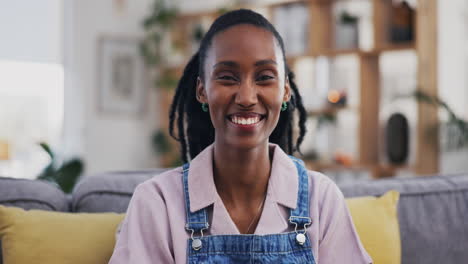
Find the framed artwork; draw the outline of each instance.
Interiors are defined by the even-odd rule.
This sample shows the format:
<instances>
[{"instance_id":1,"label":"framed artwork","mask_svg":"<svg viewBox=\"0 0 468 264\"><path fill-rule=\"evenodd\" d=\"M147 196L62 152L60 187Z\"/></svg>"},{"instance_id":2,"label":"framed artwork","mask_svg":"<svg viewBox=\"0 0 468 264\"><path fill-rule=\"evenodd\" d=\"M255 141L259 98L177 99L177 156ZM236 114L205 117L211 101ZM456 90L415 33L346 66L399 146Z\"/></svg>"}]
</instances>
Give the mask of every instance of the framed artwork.
<instances>
[{"instance_id":1,"label":"framed artwork","mask_svg":"<svg viewBox=\"0 0 468 264\"><path fill-rule=\"evenodd\" d=\"M143 114L147 88L145 77L145 69L143 60L139 52L139 38L111 36L103 36L99 39L98 50L98 69L97 73L98 109L99 113L116 115L139 116Z\"/></svg>"}]
</instances>

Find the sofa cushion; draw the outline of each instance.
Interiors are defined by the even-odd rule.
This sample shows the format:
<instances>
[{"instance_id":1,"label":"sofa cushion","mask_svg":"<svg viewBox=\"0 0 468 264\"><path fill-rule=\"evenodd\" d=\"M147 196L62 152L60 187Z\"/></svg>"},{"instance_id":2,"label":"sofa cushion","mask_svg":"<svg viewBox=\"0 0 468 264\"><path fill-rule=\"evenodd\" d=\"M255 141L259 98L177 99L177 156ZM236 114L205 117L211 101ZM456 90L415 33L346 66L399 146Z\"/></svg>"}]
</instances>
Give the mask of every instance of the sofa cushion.
<instances>
[{"instance_id":1,"label":"sofa cushion","mask_svg":"<svg viewBox=\"0 0 468 264\"><path fill-rule=\"evenodd\" d=\"M132 195L137 185L146 180L168 169L152 169L150 170L120 172L111 172L82 177L81 181L78 183L73 192L71 210L75 212L111 212L122 213L126 211Z\"/></svg>"},{"instance_id":2,"label":"sofa cushion","mask_svg":"<svg viewBox=\"0 0 468 264\"><path fill-rule=\"evenodd\" d=\"M20 208L0 206L0 236L3 242L4 258L4 263L46 263L50 264L61 263L77 264L86 263L108 263L115 244L115 230L124 217L124 214L106 213L91 214L81 213L50 212L41 210L32 210L26 211Z\"/></svg>"},{"instance_id":3,"label":"sofa cushion","mask_svg":"<svg viewBox=\"0 0 468 264\"><path fill-rule=\"evenodd\" d=\"M59 188L45 181L0 177L0 205L20 207L24 209L36 209L56 211L68 211L68 204L66 196Z\"/></svg>"},{"instance_id":4,"label":"sofa cushion","mask_svg":"<svg viewBox=\"0 0 468 264\"><path fill-rule=\"evenodd\" d=\"M383 264L397 264L401 263L401 246L400 233L397 212L397 206L399 197L399 193L395 191L390 191L380 197L369 196L354 198L347 198L346 201L353 219L353 221L362 243L369 255L371 256L374 263Z\"/></svg>"},{"instance_id":5,"label":"sofa cushion","mask_svg":"<svg viewBox=\"0 0 468 264\"><path fill-rule=\"evenodd\" d=\"M0 205L20 207L24 209L37 209L55 211L68 211L68 202L65 194L55 186L47 182L34 180L10 178L6 177L0 177ZM0 249L0 264L2 264L2 252ZM0 248L2 248L2 243L0 237Z\"/></svg>"},{"instance_id":6,"label":"sofa cushion","mask_svg":"<svg viewBox=\"0 0 468 264\"><path fill-rule=\"evenodd\" d=\"M393 188L401 193L398 209L402 247L402 264L423 263L427 264L438 263L466 263L468 259L468 227L467 223L468 215L468 175L458 175L454 176L442 176L422 177L403 179L392 179L358 182L341 186L343 193L348 197L371 195L380 195Z\"/></svg>"}]
</instances>

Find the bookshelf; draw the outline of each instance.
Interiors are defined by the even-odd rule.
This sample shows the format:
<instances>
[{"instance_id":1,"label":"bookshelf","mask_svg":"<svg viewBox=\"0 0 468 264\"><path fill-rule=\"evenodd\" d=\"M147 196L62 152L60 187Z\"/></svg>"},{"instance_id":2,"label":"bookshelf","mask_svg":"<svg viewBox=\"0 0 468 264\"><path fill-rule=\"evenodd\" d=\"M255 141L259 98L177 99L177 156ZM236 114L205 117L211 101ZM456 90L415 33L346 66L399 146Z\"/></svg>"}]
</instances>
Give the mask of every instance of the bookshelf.
<instances>
[{"instance_id":1,"label":"bookshelf","mask_svg":"<svg viewBox=\"0 0 468 264\"><path fill-rule=\"evenodd\" d=\"M310 117L323 114L336 114L344 110L351 110L357 113L358 118L357 133L357 152L352 164L347 166L321 161L307 161L308 166L315 169L333 168L368 169L375 178L391 176L400 169L410 170L416 174L432 174L438 172L438 159L439 155L437 133L430 136L424 131L438 124L437 109L417 102L417 123L415 128L417 132L415 154L415 161L411 164L392 165L381 161L382 143L382 126L379 120L381 89L382 84L379 61L382 54L389 52L404 51L410 51L415 53L417 58L417 85L418 89L432 95L437 95L437 0L418 0L413 17L413 40L408 42L401 42L397 43L390 41L389 29L392 17L392 0L286 0L272 1L253 1L248 4L232 6L228 9L248 8L261 13L275 24L275 15L279 14L276 9L294 5L299 6L307 10L307 28L306 45L302 52L287 55L288 64L293 68L294 64L301 59L332 58L343 56L352 56L357 58L359 85L359 106L324 106L318 109L308 109ZM371 44L364 48L360 46L337 49L335 36L336 22L334 7L341 2L365 2L370 8ZM172 65L166 69L176 75L181 73L192 52L190 42L183 38L190 35L190 27L195 23L208 25L220 14L221 10L208 10L201 12L181 14L176 25L172 39L176 39L183 52L183 60L177 65ZM167 110L169 106L167 101L172 95L172 91L163 89L164 95L160 105L162 114L160 118L162 127L167 129Z\"/></svg>"}]
</instances>

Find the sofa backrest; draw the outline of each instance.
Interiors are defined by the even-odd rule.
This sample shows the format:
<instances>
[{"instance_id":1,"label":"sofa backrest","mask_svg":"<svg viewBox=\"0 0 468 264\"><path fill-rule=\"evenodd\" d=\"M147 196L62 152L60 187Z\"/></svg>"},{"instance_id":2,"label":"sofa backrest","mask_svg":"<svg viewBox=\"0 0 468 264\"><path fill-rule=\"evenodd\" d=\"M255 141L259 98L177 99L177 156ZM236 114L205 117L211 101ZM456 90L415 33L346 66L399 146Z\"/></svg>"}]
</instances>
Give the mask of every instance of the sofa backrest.
<instances>
[{"instance_id":1,"label":"sofa backrest","mask_svg":"<svg viewBox=\"0 0 468 264\"><path fill-rule=\"evenodd\" d=\"M464 263L468 261L468 175L459 175L457 176L433 176L410 178L403 178L353 182L339 187L346 197L367 196L379 196L392 189L400 192L400 199L398 209L402 246L402 264L431 263ZM125 212L135 187L141 182L158 174L162 170L151 170L147 171L108 173L84 178L73 194L72 210L80 212L99 212L104 211Z\"/></svg>"},{"instance_id":2,"label":"sofa backrest","mask_svg":"<svg viewBox=\"0 0 468 264\"><path fill-rule=\"evenodd\" d=\"M132 195L137 185L146 180L161 173L168 169L152 169L150 170L145 170L122 172L108 172L95 175L83 177L74 189L71 204L71 211L76 212L111 212L122 213L126 212L129 203Z\"/></svg>"},{"instance_id":3,"label":"sofa backrest","mask_svg":"<svg viewBox=\"0 0 468 264\"><path fill-rule=\"evenodd\" d=\"M402 264L433 263L468 263L468 174L453 176L432 176L401 179L393 179L373 181L367 181L340 186L345 196L349 197L369 195L378 196L392 189L400 191L400 197L398 209L400 229L402 244Z\"/></svg>"},{"instance_id":4,"label":"sofa backrest","mask_svg":"<svg viewBox=\"0 0 468 264\"><path fill-rule=\"evenodd\" d=\"M402 264L427 263L467 263L468 256L468 175L438 176L368 181L361 181L339 186L346 197L366 196L367 195L378 196L392 189L400 191L400 200L398 209L402 246ZM126 211L135 187L140 183L162 172L166 169L149 170L128 172L112 172L83 177L74 190L72 195L70 207L64 193L53 185L40 181L36 181L6 178L0 178L0 204L4 205L21 207L25 209L38 209L59 211L88 212L113 212L122 213Z\"/></svg>"},{"instance_id":5,"label":"sofa backrest","mask_svg":"<svg viewBox=\"0 0 468 264\"><path fill-rule=\"evenodd\" d=\"M37 209L55 211L68 211L68 203L66 195L58 188L48 182L36 180L21 179L2 177L0 177L0 204L6 206L11 206L20 207L24 209Z\"/></svg>"}]
</instances>

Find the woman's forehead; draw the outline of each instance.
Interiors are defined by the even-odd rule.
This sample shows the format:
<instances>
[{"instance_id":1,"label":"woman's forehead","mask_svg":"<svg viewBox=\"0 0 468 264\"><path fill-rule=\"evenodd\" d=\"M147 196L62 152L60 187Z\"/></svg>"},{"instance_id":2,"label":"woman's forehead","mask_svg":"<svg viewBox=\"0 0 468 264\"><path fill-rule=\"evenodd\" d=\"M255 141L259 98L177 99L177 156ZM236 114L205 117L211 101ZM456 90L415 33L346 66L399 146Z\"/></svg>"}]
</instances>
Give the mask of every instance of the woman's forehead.
<instances>
[{"instance_id":1,"label":"woman's forehead","mask_svg":"<svg viewBox=\"0 0 468 264\"><path fill-rule=\"evenodd\" d=\"M275 60L277 63L284 58L280 47L273 33L263 28L247 24L241 24L239 25L233 26L215 35L213 39L212 44L208 51L207 56L212 63L215 63L224 60L249 60L253 61L266 60Z\"/></svg>"}]
</instances>

